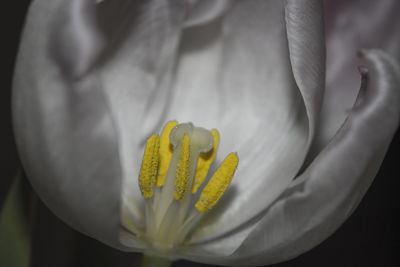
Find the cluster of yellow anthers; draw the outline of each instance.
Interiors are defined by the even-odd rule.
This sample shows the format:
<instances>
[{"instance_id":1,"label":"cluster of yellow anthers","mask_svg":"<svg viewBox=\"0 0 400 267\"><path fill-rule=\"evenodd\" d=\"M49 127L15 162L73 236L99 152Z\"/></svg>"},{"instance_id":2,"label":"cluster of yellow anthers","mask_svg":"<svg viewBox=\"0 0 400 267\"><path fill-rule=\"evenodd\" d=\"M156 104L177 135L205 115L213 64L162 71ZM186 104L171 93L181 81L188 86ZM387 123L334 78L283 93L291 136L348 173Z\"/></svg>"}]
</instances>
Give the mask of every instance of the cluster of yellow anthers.
<instances>
[{"instance_id":1,"label":"cluster of yellow anthers","mask_svg":"<svg viewBox=\"0 0 400 267\"><path fill-rule=\"evenodd\" d=\"M161 135L153 135L147 141L139 177L139 186L145 200L146 210L146 238L148 242L165 250L183 243L186 236L195 225L202 214L212 208L218 201L226 190L232 179L238 164L238 158L236 153L230 153L225 159L219 168L211 178L200 195L196 194L206 178L210 167L215 157L219 141L219 133L215 130L209 131L203 128L195 127L190 123L179 124L174 121L169 121L165 127ZM191 208L196 200L195 209Z\"/></svg>"}]
</instances>

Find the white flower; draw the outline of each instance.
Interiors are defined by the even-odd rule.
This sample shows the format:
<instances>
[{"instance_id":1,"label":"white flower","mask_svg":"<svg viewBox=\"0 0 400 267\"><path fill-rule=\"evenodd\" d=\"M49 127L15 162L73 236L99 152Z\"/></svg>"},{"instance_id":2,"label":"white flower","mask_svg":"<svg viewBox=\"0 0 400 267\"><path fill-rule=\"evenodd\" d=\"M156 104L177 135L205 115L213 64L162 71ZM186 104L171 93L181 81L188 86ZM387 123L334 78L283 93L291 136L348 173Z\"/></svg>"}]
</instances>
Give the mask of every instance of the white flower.
<instances>
[{"instance_id":1,"label":"white flower","mask_svg":"<svg viewBox=\"0 0 400 267\"><path fill-rule=\"evenodd\" d=\"M334 57L328 67L327 94L322 107L325 84L325 46L322 3L316 0L260 1L170 1L92 0L37 0L32 3L27 19L15 72L13 106L16 138L22 162L34 188L52 211L72 227L113 247L128 251L148 251L150 247L132 232L128 243L122 237L121 212L129 208L129 217L135 228L146 229L145 203L138 184L140 165L147 138L159 132L165 122L173 119L209 129L218 128L221 138L216 162L234 150L240 155L240 164L229 188L218 204L205 214L173 252L173 256L200 262L227 265L259 265L277 262L297 256L315 246L337 229L356 207L372 181L399 122L400 96L400 67L396 60L381 50L365 50L360 54L362 80L360 93L354 106L345 117L348 100L336 105L337 99L357 91L341 81L341 66L353 49L342 50L340 33L327 31Z\"/></svg>"}]
</instances>

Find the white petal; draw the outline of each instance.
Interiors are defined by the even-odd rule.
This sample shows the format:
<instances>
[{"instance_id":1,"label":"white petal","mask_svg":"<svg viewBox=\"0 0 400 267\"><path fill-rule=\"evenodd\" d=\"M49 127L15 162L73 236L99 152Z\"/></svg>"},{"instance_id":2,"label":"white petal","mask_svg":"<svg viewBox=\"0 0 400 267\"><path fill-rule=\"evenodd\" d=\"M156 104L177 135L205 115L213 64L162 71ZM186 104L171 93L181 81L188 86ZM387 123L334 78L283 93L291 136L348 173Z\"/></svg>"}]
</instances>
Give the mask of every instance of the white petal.
<instances>
[{"instance_id":1,"label":"white petal","mask_svg":"<svg viewBox=\"0 0 400 267\"><path fill-rule=\"evenodd\" d=\"M290 259L310 249L320 243L336 230L357 206L371 183L379 167L392 138L398 126L400 115L400 65L388 55L382 52L372 50L365 53L365 64L369 67L368 85L361 90L358 100L344 124L329 144L318 156L310 166L267 211L256 227L249 235L240 248L234 254L218 262L224 264L252 266L269 264Z\"/></svg>"},{"instance_id":2,"label":"white petal","mask_svg":"<svg viewBox=\"0 0 400 267\"><path fill-rule=\"evenodd\" d=\"M42 1L33 2L28 15L15 71L13 94L13 113L16 138L22 162L33 186L41 198L52 211L71 226L80 231L112 246L118 247L119 205L121 178L117 139L113 123L107 104L95 73L76 79L76 76L87 70L97 55L97 35L92 26L92 13L87 10L93 7L90 1ZM68 38L72 46L60 44L58 31L62 31L63 39ZM68 62L67 56L75 59ZM68 21L74 16L74 22Z\"/></svg>"},{"instance_id":3,"label":"white petal","mask_svg":"<svg viewBox=\"0 0 400 267\"><path fill-rule=\"evenodd\" d=\"M320 123L310 157L314 157L318 152L322 150L342 124L347 115L347 112L353 104L357 95L357 85L359 81L359 75L357 71L357 52L363 48L378 48L388 52L393 56L400 60L400 19L398 15L398 11L400 7L400 2L396 0L377 1L371 0L358 0L354 1L325 1L327 37L327 83L323 106L321 113Z\"/></svg>"}]
</instances>

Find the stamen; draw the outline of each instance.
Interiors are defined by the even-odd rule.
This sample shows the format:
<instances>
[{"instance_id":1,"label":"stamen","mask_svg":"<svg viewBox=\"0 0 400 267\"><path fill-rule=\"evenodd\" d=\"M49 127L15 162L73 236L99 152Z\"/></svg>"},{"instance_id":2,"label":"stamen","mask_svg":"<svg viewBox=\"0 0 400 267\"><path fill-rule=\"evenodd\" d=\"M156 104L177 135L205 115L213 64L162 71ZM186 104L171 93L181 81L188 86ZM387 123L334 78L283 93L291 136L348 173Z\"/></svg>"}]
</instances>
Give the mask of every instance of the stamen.
<instances>
[{"instance_id":1,"label":"stamen","mask_svg":"<svg viewBox=\"0 0 400 267\"><path fill-rule=\"evenodd\" d=\"M174 196L176 200L180 200L184 198L186 193L189 181L190 169L190 145L189 136L185 134L183 137L180 149L179 159L177 165L176 171L175 186Z\"/></svg>"},{"instance_id":2,"label":"stamen","mask_svg":"<svg viewBox=\"0 0 400 267\"><path fill-rule=\"evenodd\" d=\"M168 169L171 159L173 152L173 147L171 143L170 142L169 138L171 130L177 125L177 121L169 121L165 126L163 131L161 135L160 146L160 150L159 167L157 181L156 185L159 187L163 186L164 182Z\"/></svg>"},{"instance_id":3,"label":"stamen","mask_svg":"<svg viewBox=\"0 0 400 267\"><path fill-rule=\"evenodd\" d=\"M144 222L136 225L136 219L129 200L124 197L121 214L121 222L127 233L134 235L137 239L143 239L144 245L150 249L164 255L170 251L179 250L185 243L189 234L198 223L205 213L215 205L223 195L231 181L238 165L238 156L234 153L229 154L205 187L196 204L194 200L198 198L197 193L204 182L211 165L215 158L219 142L219 133L215 130L211 131L200 127L196 127L191 123L185 123L179 124L175 121L171 121L164 127L161 137L157 135L152 136L147 140L139 176L139 186L144 199ZM120 238L121 242L126 242Z\"/></svg>"},{"instance_id":4,"label":"stamen","mask_svg":"<svg viewBox=\"0 0 400 267\"><path fill-rule=\"evenodd\" d=\"M156 182L157 173L158 169L159 155L160 141L160 137L157 135L152 135L147 141L145 151L143 156L142 165L140 170L139 179L139 186L142 193L143 197L148 198L153 197L153 188Z\"/></svg>"},{"instance_id":5,"label":"stamen","mask_svg":"<svg viewBox=\"0 0 400 267\"><path fill-rule=\"evenodd\" d=\"M219 135L217 130L213 129L211 132L213 136L214 142L213 148L208 152L206 153L201 153L197 163L196 174L194 179L194 183L192 189L192 194L195 194L204 181L207 175L209 168L214 160L218 146L219 142Z\"/></svg>"},{"instance_id":6,"label":"stamen","mask_svg":"<svg viewBox=\"0 0 400 267\"><path fill-rule=\"evenodd\" d=\"M230 153L225 159L219 168L216 172L212 177L209 182L204 189L200 196L199 201L195 205L198 211L205 212L212 208L218 201L226 190L232 179L237 167L238 163L238 156L234 153Z\"/></svg>"}]
</instances>

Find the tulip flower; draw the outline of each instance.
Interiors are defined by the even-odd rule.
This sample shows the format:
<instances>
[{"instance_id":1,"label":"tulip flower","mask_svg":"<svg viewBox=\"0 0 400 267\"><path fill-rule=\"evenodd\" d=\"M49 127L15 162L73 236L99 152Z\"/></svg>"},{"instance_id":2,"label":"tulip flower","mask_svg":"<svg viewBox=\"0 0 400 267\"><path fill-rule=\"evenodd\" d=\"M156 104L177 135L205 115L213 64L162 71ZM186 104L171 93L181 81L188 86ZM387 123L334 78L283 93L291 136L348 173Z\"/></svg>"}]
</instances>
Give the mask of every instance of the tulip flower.
<instances>
[{"instance_id":1,"label":"tulip flower","mask_svg":"<svg viewBox=\"0 0 400 267\"><path fill-rule=\"evenodd\" d=\"M48 207L66 223L77 230L110 246L124 251L139 252L170 260L183 259L210 264L252 266L276 263L295 257L319 244L336 230L355 209L373 180L398 125L400 112L400 66L394 57L380 49L360 49L358 59L347 60L361 48L350 35L341 35L336 24L328 25L325 39L322 2L315 0L259 1L219 1L35 0L30 7L18 57L14 81L13 110L16 139L22 163L35 190ZM349 81L344 70L358 68L361 75L361 84ZM328 67L325 75L325 41L328 40Z\"/></svg>"}]
</instances>

